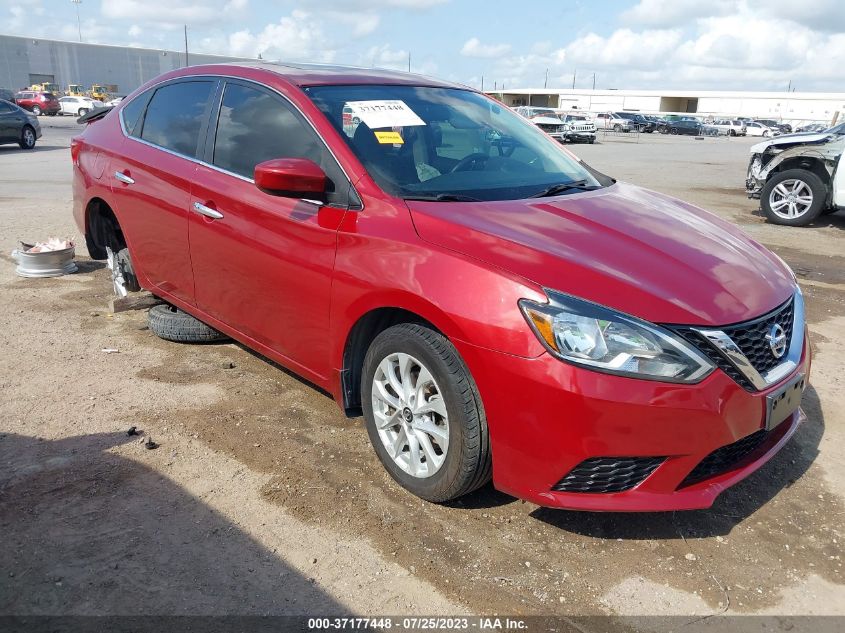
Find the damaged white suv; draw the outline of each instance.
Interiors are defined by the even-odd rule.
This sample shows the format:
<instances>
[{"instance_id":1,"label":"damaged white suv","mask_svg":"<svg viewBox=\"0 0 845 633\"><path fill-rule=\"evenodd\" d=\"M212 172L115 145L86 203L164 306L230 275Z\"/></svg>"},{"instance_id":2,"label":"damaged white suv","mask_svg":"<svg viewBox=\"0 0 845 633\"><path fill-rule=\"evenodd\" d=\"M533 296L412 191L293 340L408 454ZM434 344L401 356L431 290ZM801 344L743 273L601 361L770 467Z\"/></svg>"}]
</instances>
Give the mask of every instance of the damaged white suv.
<instances>
[{"instance_id":1,"label":"damaged white suv","mask_svg":"<svg viewBox=\"0 0 845 633\"><path fill-rule=\"evenodd\" d=\"M747 173L746 186L748 197L760 199L762 209L770 222L792 226L806 226L822 214L833 213L845 207L845 173L839 168L845 144L845 122L823 132L785 135L753 145L750 150L752 154Z\"/></svg>"}]
</instances>

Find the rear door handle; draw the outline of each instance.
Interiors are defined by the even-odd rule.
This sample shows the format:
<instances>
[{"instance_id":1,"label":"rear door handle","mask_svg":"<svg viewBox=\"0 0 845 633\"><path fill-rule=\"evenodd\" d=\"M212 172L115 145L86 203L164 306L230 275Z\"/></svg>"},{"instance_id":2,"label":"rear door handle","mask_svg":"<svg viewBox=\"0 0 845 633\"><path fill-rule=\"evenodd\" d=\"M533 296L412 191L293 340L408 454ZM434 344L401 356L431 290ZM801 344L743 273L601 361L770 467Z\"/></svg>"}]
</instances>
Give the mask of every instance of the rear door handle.
<instances>
[{"instance_id":1,"label":"rear door handle","mask_svg":"<svg viewBox=\"0 0 845 633\"><path fill-rule=\"evenodd\" d=\"M193 206L194 210L198 213L212 219L221 219L225 216L223 214L216 210L206 206L196 201Z\"/></svg>"},{"instance_id":2,"label":"rear door handle","mask_svg":"<svg viewBox=\"0 0 845 633\"><path fill-rule=\"evenodd\" d=\"M127 175L118 171L114 173L115 179L125 184L130 185L135 183L134 179Z\"/></svg>"}]
</instances>

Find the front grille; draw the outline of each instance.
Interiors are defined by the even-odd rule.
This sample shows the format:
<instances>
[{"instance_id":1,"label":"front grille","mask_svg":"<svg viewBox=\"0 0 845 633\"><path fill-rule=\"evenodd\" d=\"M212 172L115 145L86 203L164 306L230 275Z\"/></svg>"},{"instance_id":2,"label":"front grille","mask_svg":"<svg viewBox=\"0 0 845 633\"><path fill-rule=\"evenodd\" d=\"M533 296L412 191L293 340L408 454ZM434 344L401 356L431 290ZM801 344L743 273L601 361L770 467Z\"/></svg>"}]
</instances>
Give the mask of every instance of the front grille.
<instances>
[{"instance_id":1,"label":"front grille","mask_svg":"<svg viewBox=\"0 0 845 633\"><path fill-rule=\"evenodd\" d=\"M723 473L727 471L753 453L764 442L768 435L766 430L761 429L733 443L717 449L706 456L684 480L678 488L682 488Z\"/></svg>"},{"instance_id":2,"label":"front grille","mask_svg":"<svg viewBox=\"0 0 845 633\"><path fill-rule=\"evenodd\" d=\"M778 324L783 328L788 350L793 334L794 298L790 300L769 313L751 321L719 328L723 332L733 341L755 369L762 375L769 371L784 361L784 357L778 358L773 355L766 336L773 325ZM697 332L696 328L683 326L671 328L703 353L730 377L749 392L757 391L752 383L709 341Z\"/></svg>"},{"instance_id":3,"label":"front grille","mask_svg":"<svg viewBox=\"0 0 845 633\"><path fill-rule=\"evenodd\" d=\"M579 464L554 486L552 490L562 492L609 493L630 490L642 482L664 461L665 457L598 457L585 460Z\"/></svg>"},{"instance_id":4,"label":"front grille","mask_svg":"<svg viewBox=\"0 0 845 633\"><path fill-rule=\"evenodd\" d=\"M747 391L752 392L757 391L752 383L729 361L704 337L693 330L689 328L676 328L676 331L685 339L706 355L714 364Z\"/></svg>"},{"instance_id":5,"label":"front grille","mask_svg":"<svg viewBox=\"0 0 845 633\"><path fill-rule=\"evenodd\" d=\"M538 127L545 132L550 134L557 133L561 131L563 127L562 125L546 124L538 124Z\"/></svg>"},{"instance_id":6,"label":"front grille","mask_svg":"<svg viewBox=\"0 0 845 633\"><path fill-rule=\"evenodd\" d=\"M729 327L721 328L736 344L758 372L764 374L782 362L783 358L776 358L771 350L766 336L773 325L778 323L783 329L785 334L788 347L792 337L794 304L792 299L772 312L754 321Z\"/></svg>"}]
</instances>

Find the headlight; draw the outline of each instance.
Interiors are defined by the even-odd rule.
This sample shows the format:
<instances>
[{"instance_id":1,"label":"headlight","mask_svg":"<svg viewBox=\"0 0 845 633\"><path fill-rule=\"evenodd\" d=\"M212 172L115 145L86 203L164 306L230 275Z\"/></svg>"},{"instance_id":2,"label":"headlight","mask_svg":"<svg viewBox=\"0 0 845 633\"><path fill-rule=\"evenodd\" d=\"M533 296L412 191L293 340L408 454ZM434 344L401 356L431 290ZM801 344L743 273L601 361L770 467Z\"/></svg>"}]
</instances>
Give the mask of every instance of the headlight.
<instances>
[{"instance_id":1,"label":"headlight","mask_svg":"<svg viewBox=\"0 0 845 633\"><path fill-rule=\"evenodd\" d=\"M531 327L549 352L561 360L603 372L659 381L692 383L700 381L714 369L714 365L704 356L682 339L666 329L595 304L558 293L547 291L550 303L542 304L527 300L520 300L520 306Z\"/></svg>"}]
</instances>

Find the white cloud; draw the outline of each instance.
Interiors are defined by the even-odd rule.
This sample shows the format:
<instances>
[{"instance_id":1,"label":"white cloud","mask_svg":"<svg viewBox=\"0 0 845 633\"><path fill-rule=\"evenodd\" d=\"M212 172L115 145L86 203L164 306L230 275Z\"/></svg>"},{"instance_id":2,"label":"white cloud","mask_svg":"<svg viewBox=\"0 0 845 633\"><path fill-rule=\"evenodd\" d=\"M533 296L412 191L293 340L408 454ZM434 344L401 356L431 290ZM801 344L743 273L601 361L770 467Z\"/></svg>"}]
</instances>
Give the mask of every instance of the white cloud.
<instances>
[{"instance_id":1,"label":"white cloud","mask_svg":"<svg viewBox=\"0 0 845 633\"><path fill-rule=\"evenodd\" d=\"M615 30L608 38L591 33L575 40L565 47L564 56L575 65L602 67L622 67L634 64L647 67L660 64L675 51L682 40L682 32L678 30L650 30L635 32L627 28Z\"/></svg>"},{"instance_id":2,"label":"white cloud","mask_svg":"<svg viewBox=\"0 0 845 633\"><path fill-rule=\"evenodd\" d=\"M511 48L510 44L483 44L477 37L473 37L466 41L461 49L461 54L468 57L487 58L493 58L500 57L510 52Z\"/></svg>"},{"instance_id":3,"label":"white cloud","mask_svg":"<svg viewBox=\"0 0 845 633\"><path fill-rule=\"evenodd\" d=\"M748 0L749 9L758 12L761 17L769 16L788 19L791 21L819 31L836 33L845 30L845 3L840 0L814 0L796 6L795 0Z\"/></svg>"},{"instance_id":4,"label":"white cloud","mask_svg":"<svg viewBox=\"0 0 845 633\"><path fill-rule=\"evenodd\" d=\"M394 8L416 10L425 10L449 2L449 0L311 0L309 9L314 10L318 7L353 12L370 11L382 8Z\"/></svg>"},{"instance_id":5,"label":"white cloud","mask_svg":"<svg viewBox=\"0 0 845 633\"><path fill-rule=\"evenodd\" d=\"M486 68L472 70L485 75L485 85L497 81L511 87L542 87L547 67L549 71L548 86L567 87L571 85L573 72L577 69L577 87L591 86L593 72L597 75L596 87L770 90L785 90L789 81L800 90L841 90L841 69L845 62L845 3L841 0L819 0L806 10L791 10L791 0L717 0L712 3L684 0L641 0L636 6L624 14L628 25L606 34L586 32L555 51L544 41L533 44L531 52L498 58ZM839 30L828 25L841 23ZM821 26L825 18L830 24Z\"/></svg>"},{"instance_id":6,"label":"white cloud","mask_svg":"<svg viewBox=\"0 0 845 633\"><path fill-rule=\"evenodd\" d=\"M163 25L179 25L184 24L197 25L221 22L243 12L247 6L247 0L215 0L199 2L194 0L102 0L101 11L104 17L117 20L130 20L138 22L150 22Z\"/></svg>"},{"instance_id":7,"label":"white cloud","mask_svg":"<svg viewBox=\"0 0 845 633\"><path fill-rule=\"evenodd\" d=\"M321 13L320 16L332 22L338 22L348 29L351 29L351 35L356 38L367 36L375 32L380 23L380 15L375 12L352 12L329 10Z\"/></svg>"},{"instance_id":8,"label":"white cloud","mask_svg":"<svg viewBox=\"0 0 845 633\"><path fill-rule=\"evenodd\" d=\"M144 31L137 25L133 25L129 29L127 33L130 37L135 38L139 37Z\"/></svg>"},{"instance_id":9,"label":"white cloud","mask_svg":"<svg viewBox=\"0 0 845 633\"><path fill-rule=\"evenodd\" d=\"M233 56L248 57L256 57L260 55L265 59L277 59L283 61L305 61L330 62L334 60L336 54L322 30L320 22L307 12L295 9L289 16L282 17L278 22L266 25L260 32L254 34L248 29L240 30L228 36L228 53ZM200 46L206 50L217 45L216 40L203 40Z\"/></svg>"},{"instance_id":10,"label":"white cloud","mask_svg":"<svg viewBox=\"0 0 845 633\"><path fill-rule=\"evenodd\" d=\"M638 4L620 14L620 21L624 23L632 23L662 28L687 25L699 18L720 15L724 15L736 10L738 4L737 0L641 0Z\"/></svg>"},{"instance_id":11,"label":"white cloud","mask_svg":"<svg viewBox=\"0 0 845 633\"><path fill-rule=\"evenodd\" d=\"M407 70L408 64L408 50L395 50L388 44L372 47L360 57L358 63L362 66L366 66L399 70Z\"/></svg>"}]
</instances>

